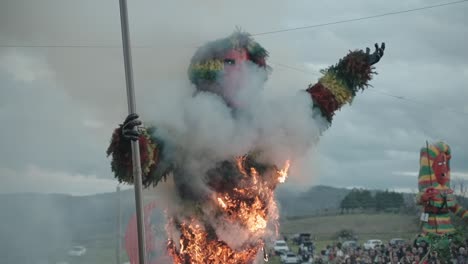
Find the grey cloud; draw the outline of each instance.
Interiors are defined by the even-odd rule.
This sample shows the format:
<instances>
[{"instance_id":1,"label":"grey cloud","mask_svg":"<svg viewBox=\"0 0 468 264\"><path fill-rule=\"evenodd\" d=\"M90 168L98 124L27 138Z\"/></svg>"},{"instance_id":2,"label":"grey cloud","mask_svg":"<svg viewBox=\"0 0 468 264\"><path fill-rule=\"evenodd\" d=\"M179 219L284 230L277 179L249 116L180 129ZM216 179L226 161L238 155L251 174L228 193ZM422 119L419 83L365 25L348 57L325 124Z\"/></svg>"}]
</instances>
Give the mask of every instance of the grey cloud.
<instances>
[{"instance_id":1,"label":"grey cloud","mask_svg":"<svg viewBox=\"0 0 468 264\"><path fill-rule=\"evenodd\" d=\"M402 69L397 68L401 64L385 65L381 75L377 76L372 90L359 95L351 107L346 107L337 115L332 129L321 139L321 152L332 161L330 166L336 166L341 168L340 172L352 171L357 176L352 179L357 182L373 182L376 187L385 188L391 181L394 186L411 185L410 179L400 178L390 174L393 170L417 171L419 166L419 149L425 146L425 140L432 142L438 140L444 140L453 148L452 172L466 172L468 168L466 163L467 151L466 136L461 132L468 128L466 122L467 114L451 112L449 108L461 110L468 95L464 86L467 80L458 67L449 65L427 65L420 67L413 63ZM332 176L324 168L321 180L329 183L334 177L336 184L342 181L339 175ZM382 92L399 95L410 95L408 100L397 99L381 93ZM388 72L392 72L392 77L386 79ZM404 152L399 159L397 151ZM388 156L390 150L396 153ZM417 177L414 175L413 186Z\"/></svg>"},{"instance_id":2,"label":"grey cloud","mask_svg":"<svg viewBox=\"0 0 468 264\"><path fill-rule=\"evenodd\" d=\"M435 62L443 62L449 64L459 64L464 63L467 53L463 47L466 43L466 36L468 32L465 15L468 9L466 4L455 5L377 18L297 31L292 31L288 33L266 36L265 39L271 41L278 41L287 37L294 40L299 39L301 44L305 59L320 62L332 63L330 61L338 53L345 52L349 49L363 49L368 46L372 47L373 43L385 41L388 45L386 62L399 61L416 61L420 63ZM344 20L381 14L424 6L441 4L437 1L407 1L398 5L392 2L384 1L368 1L341 2L337 1L317 2L309 2L302 5L290 5L292 19L296 21L293 26L304 26Z\"/></svg>"},{"instance_id":3,"label":"grey cloud","mask_svg":"<svg viewBox=\"0 0 468 264\"><path fill-rule=\"evenodd\" d=\"M93 134L92 128L86 128L83 124L83 120L91 115L78 105L61 89L55 86L54 82L47 79L37 79L29 81L15 80L13 75L1 74L2 86L0 93L1 101L0 123L9 125L2 133L0 154L1 158L0 167L15 169L20 169L31 165L60 170L68 170L81 173L106 175L107 166L103 164L106 160L104 155L98 152L107 144ZM44 68L48 66L38 64L38 67Z\"/></svg>"}]
</instances>

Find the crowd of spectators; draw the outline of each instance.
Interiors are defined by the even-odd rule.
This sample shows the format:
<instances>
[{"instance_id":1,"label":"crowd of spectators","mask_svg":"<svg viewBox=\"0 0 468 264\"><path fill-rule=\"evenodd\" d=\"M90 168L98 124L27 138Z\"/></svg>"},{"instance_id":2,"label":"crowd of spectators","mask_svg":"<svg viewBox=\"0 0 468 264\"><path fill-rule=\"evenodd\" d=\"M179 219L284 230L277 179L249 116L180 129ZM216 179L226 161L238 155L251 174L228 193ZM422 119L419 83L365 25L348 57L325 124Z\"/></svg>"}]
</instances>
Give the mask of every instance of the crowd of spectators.
<instances>
[{"instance_id":1,"label":"crowd of spectators","mask_svg":"<svg viewBox=\"0 0 468 264\"><path fill-rule=\"evenodd\" d=\"M326 246L326 248L314 254L314 263L351 264L369 264L373 263L410 264L420 263L427 264L442 264L444 263L439 256L437 251L429 251L428 245L424 242L418 243L415 242L411 244L405 243L395 245L383 244L372 249L367 250L361 247L355 247L344 248L341 243L338 243ZM450 263L459 264L468 264L468 239L463 245L459 246L451 245L451 258Z\"/></svg>"}]
</instances>

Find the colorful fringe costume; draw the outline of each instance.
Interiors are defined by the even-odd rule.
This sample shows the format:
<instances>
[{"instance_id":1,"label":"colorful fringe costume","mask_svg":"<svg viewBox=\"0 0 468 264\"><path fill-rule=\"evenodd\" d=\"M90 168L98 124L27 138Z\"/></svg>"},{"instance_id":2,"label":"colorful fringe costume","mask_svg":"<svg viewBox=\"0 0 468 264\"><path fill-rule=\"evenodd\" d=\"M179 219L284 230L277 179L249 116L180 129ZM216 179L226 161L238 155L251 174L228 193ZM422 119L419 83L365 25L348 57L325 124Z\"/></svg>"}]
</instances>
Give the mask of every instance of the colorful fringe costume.
<instances>
[{"instance_id":1,"label":"colorful fringe costume","mask_svg":"<svg viewBox=\"0 0 468 264\"><path fill-rule=\"evenodd\" d=\"M208 216L200 209L210 204L214 207L220 207L219 217L227 217L242 225L246 221L239 212L241 210L243 215L256 214L260 224L271 215L270 205L274 199L273 192L279 182L277 179L279 171L274 165L258 163L253 155L247 155L240 159L233 159L215 164L206 173L206 185L223 199L219 204L193 191L194 186L190 185L190 173L179 166L174 165L163 142L154 136L151 128L146 128L140 137L141 162L143 174L143 183L145 187L154 186L169 172L173 172L173 178L179 196L184 203L189 204L183 214L169 216L180 236L181 247L174 245L180 241L169 243L169 251L173 257L175 263L252 263L264 244L261 238L254 237L242 246L241 252L231 248L226 243L219 239L209 221L205 220ZM229 100L231 91L228 86L236 81L238 62L243 61L256 65L258 69L268 72L269 68L266 62L269 53L246 33L236 32L229 37L211 42L198 49L191 61L188 71L189 78L199 91L212 92L222 96L228 106L236 108L236 100ZM335 65L323 71L323 75L316 84L310 85L306 90L311 99L311 110L316 113L315 117L324 118L330 125L336 111L346 104L351 102L358 91L366 88L372 77L372 64L369 60L369 54L362 51L352 51ZM122 137L122 126L114 131L107 153L112 157L111 168L119 182L133 184L130 142ZM213 259L213 255L202 256L194 244L192 234L200 231L201 227L207 233L196 238L205 251L213 250L224 261L218 262ZM251 234L258 234L256 228ZM238 204L229 204L233 200ZM199 224L190 225L194 221Z\"/></svg>"},{"instance_id":2,"label":"colorful fringe costume","mask_svg":"<svg viewBox=\"0 0 468 264\"><path fill-rule=\"evenodd\" d=\"M456 201L453 191L450 187L450 167L451 151L449 146L443 142L437 142L421 149L420 156L420 167L418 181L419 190L418 203L424 206L424 212L426 215L422 218L423 222L422 231L424 235L440 235L451 234L455 232L455 228L452 224L450 217L450 212L468 221L468 211L462 208Z\"/></svg>"}]
</instances>

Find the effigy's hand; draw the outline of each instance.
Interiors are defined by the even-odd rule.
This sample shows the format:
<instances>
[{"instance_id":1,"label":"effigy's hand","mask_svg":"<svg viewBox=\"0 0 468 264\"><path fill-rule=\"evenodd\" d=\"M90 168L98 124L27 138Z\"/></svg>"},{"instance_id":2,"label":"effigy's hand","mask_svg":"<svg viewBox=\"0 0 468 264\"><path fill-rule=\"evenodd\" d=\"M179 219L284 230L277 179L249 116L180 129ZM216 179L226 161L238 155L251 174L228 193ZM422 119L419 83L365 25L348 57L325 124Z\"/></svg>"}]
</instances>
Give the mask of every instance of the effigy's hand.
<instances>
[{"instance_id":1,"label":"effigy's hand","mask_svg":"<svg viewBox=\"0 0 468 264\"><path fill-rule=\"evenodd\" d=\"M134 128L139 126L143 124L142 123L138 118L140 117L136 114L131 114L126 117L126 118L124 122L121 126L122 130L122 135L125 139L129 140L136 141L139 139L140 135L141 134L139 130L134 130Z\"/></svg>"},{"instance_id":2,"label":"effigy's hand","mask_svg":"<svg viewBox=\"0 0 468 264\"><path fill-rule=\"evenodd\" d=\"M367 47L366 50L367 62L368 60L369 65L373 65L380 61L381 58L383 57L385 48L385 43L382 43L380 47L379 46L376 42L375 46L375 50L374 53L370 54L370 48Z\"/></svg>"}]
</instances>

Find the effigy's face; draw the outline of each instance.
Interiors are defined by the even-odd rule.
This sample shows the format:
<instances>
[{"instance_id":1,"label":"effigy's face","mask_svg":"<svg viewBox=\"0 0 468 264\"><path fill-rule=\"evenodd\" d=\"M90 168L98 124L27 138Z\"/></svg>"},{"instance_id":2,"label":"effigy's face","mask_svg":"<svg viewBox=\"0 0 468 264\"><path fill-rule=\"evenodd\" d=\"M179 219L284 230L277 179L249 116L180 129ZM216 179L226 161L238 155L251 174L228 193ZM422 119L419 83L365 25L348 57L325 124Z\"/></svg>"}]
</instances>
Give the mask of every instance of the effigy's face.
<instances>
[{"instance_id":1,"label":"effigy's face","mask_svg":"<svg viewBox=\"0 0 468 264\"><path fill-rule=\"evenodd\" d=\"M450 156L444 153L440 153L434 160L433 165L432 163L432 168L438 183L441 185L445 185L446 183L450 181L450 173L449 162Z\"/></svg>"},{"instance_id":2,"label":"effigy's face","mask_svg":"<svg viewBox=\"0 0 468 264\"><path fill-rule=\"evenodd\" d=\"M234 107L238 107L239 103L237 99L238 94L244 85L247 78L248 71L246 66L249 61L249 57L247 51L244 49L233 49L224 54L224 69L222 77L220 81L222 91L221 95L226 102L230 105Z\"/></svg>"}]
</instances>

